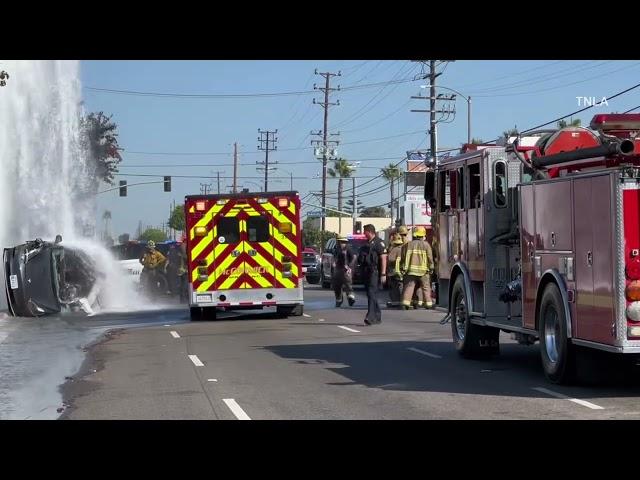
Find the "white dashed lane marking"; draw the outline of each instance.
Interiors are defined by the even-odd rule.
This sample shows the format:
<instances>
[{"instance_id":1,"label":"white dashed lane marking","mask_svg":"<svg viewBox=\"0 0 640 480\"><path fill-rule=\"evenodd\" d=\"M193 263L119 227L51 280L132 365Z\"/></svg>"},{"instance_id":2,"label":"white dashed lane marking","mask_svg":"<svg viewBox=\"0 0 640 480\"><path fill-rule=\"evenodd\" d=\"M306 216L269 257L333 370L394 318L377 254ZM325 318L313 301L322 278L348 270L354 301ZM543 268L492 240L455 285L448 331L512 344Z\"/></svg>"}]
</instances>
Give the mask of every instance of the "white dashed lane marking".
<instances>
[{"instance_id":1,"label":"white dashed lane marking","mask_svg":"<svg viewBox=\"0 0 640 480\"><path fill-rule=\"evenodd\" d=\"M569 397L563 394L549 390L545 388L540 387L536 387L532 389L560 399L566 400L594 410L600 410L605 408L595 404L587 401Z\"/></svg>"}]
</instances>

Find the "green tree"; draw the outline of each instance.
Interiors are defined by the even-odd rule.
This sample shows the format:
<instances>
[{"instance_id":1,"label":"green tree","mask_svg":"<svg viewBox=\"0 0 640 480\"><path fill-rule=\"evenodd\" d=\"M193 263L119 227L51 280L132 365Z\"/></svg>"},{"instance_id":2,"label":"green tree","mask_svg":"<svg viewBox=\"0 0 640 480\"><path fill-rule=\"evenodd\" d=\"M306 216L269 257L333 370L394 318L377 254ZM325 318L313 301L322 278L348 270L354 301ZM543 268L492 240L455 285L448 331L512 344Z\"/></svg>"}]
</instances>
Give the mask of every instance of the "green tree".
<instances>
[{"instance_id":1,"label":"green tree","mask_svg":"<svg viewBox=\"0 0 640 480\"><path fill-rule=\"evenodd\" d=\"M478 145L483 144L484 142L482 139L478 138L472 138L471 143L471 144Z\"/></svg>"},{"instance_id":2,"label":"green tree","mask_svg":"<svg viewBox=\"0 0 640 480\"><path fill-rule=\"evenodd\" d=\"M345 211L348 212L353 213L353 199L350 199L345 202ZM365 207L364 206L360 200L356 199L356 203L357 207L356 212L359 216Z\"/></svg>"},{"instance_id":3,"label":"green tree","mask_svg":"<svg viewBox=\"0 0 640 480\"><path fill-rule=\"evenodd\" d=\"M518 133L517 127L514 126L514 128L503 132L503 136L506 140L507 139L512 136L517 136L519 132Z\"/></svg>"},{"instance_id":4,"label":"green tree","mask_svg":"<svg viewBox=\"0 0 640 480\"><path fill-rule=\"evenodd\" d=\"M170 227L175 230L183 232L185 231L185 220L184 205L176 205L173 211L172 211L168 222Z\"/></svg>"},{"instance_id":5,"label":"green tree","mask_svg":"<svg viewBox=\"0 0 640 480\"><path fill-rule=\"evenodd\" d=\"M328 175L334 178L338 178L338 205L337 210L343 212L343 180L352 176L353 169L345 158L339 158L335 160L333 168L328 168ZM341 230L341 226L343 214L335 214L340 217L339 222L339 230Z\"/></svg>"},{"instance_id":6,"label":"green tree","mask_svg":"<svg viewBox=\"0 0 640 480\"><path fill-rule=\"evenodd\" d=\"M376 217L380 218L387 217L387 212L385 208L383 207L367 207L362 210L361 215L363 217Z\"/></svg>"},{"instance_id":7,"label":"green tree","mask_svg":"<svg viewBox=\"0 0 640 480\"><path fill-rule=\"evenodd\" d=\"M94 182L102 181L110 185L114 185L114 176L118 171L118 165L122 160L119 151L117 125L111 120L113 116L107 116L102 112L90 113L81 119L80 127L81 129L81 143L88 155L89 173L90 177Z\"/></svg>"},{"instance_id":8,"label":"green tree","mask_svg":"<svg viewBox=\"0 0 640 480\"><path fill-rule=\"evenodd\" d=\"M161 242L167 239L165 232L159 229L152 228L148 228L141 234L139 240L144 241L148 241Z\"/></svg>"},{"instance_id":9,"label":"green tree","mask_svg":"<svg viewBox=\"0 0 640 480\"><path fill-rule=\"evenodd\" d=\"M325 245L327 240L331 238L336 238L337 234L333 232L322 231L319 229L313 226L313 221L311 218L307 218L303 223L302 238L303 245L306 247L310 247L319 248Z\"/></svg>"},{"instance_id":10,"label":"green tree","mask_svg":"<svg viewBox=\"0 0 640 480\"><path fill-rule=\"evenodd\" d=\"M568 122L565 120L561 120L557 122L557 125L559 129L560 129L568 127L576 127L581 126L581 120L579 119L572 119Z\"/></svg>"},{"instance_id":11,"label":"green tree","mask_svg":"<svg viewBox=\"0 0 640 480\"><path fill-rule=\"evenodd\" d=\"M402 176L402 171L398 166L393 164L389 164L388 166L382 168L381 171L383 178L389 182L390 186L390 201L391 217L393 217L393 213L394 203L398 201L395 197L394 193L394 189L395 181Z\"/></svg>"}]
</instances>

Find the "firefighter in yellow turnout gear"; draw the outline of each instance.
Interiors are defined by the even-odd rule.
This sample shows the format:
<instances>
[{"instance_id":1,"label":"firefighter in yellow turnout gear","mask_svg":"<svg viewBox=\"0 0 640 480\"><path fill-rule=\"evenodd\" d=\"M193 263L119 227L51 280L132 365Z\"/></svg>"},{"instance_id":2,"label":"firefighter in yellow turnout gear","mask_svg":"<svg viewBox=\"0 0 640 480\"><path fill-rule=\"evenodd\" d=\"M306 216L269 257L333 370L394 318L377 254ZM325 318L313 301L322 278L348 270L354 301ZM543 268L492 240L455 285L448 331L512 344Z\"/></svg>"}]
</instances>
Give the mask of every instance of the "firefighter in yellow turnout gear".
<instances>
[{"instance_id":1,"label":"firefighter in yellow turnout gear","mask_svg":"<svg viewBox=\"0 0 640 480\"><path fill-rule=\"evenodd\" d=\"M404 243L402 236L399 234L394 234L391 238L391 248L389 249L388 260L388 269L387 267L390 283L390 290L389 292L390 300L387 304L388 307L399 307L401 303L402 292L403 290L402 284L401 263L401 254Z\"/></svg>"},{"instance_id":2,"label":"firefighter in yellow turnout gear","mask_svg":"<svg viewBox=\"0 0 640 480\"><path fill-rule=\"evenodd\" d=\"M417 308L424 307L428 309L433 308L433 303L431 298L430 281L430 275L434 267L432 252L430 245L424 240L426 236L426 229L423 227L415 227L412 241L403 246L401 265L401 269L403 280L402 308L406 310L410 308L414 292L418 289L417 293L418 299L417 304Z\"/></svg>"},{"instance_id":3,"label":"firefighter in yellow turnout gear","mask_svg":"<svg viewBox=\"0 0 640 480\"><path fill-rule=\"evenodd\" d=\"M164 269L167 261L166 257L156 249L155 242L150 240L147 244L146 252L141 257L139 261L144 267L140 277L140 282L143 287L148 288L152 291L158 290L166 291L166 279L163 274ZM160 286L156 285L160 281Z\"/></svg>"},{"instance_id":4,"label":"firefighter in yellow turnout gear","mask_svg":"<svg viewBox=\"0 0 640 480\"><path fill-rule=\"evenodd\" d=\"M147 247L146 251L140 259L140 262L144 267L152 270L164 265L166 258L161 252L157 250L154 241L150 241L147 243Z\"/></svg>"}]
</instances>

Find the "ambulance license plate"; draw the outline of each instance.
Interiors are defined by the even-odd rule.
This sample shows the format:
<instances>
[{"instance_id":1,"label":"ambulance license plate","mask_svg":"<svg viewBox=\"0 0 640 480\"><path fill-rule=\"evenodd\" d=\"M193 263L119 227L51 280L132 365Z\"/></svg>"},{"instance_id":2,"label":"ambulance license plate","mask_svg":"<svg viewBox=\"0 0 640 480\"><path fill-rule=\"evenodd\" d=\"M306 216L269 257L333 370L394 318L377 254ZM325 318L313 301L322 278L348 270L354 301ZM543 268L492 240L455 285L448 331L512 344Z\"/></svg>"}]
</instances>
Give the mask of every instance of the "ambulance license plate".
<instances>
[{"instance_id":1,"label":"ambulance license plate","mask_svg":"<svg viewBox=\"0 0 640 480\"><path fill-rule=\"evenodd\" d=\"M197 295L196 299L198 303L202 302L203 303L211 303L212 301L212 295L208 294L206 295Z\"/></svg>"}]
</instances>

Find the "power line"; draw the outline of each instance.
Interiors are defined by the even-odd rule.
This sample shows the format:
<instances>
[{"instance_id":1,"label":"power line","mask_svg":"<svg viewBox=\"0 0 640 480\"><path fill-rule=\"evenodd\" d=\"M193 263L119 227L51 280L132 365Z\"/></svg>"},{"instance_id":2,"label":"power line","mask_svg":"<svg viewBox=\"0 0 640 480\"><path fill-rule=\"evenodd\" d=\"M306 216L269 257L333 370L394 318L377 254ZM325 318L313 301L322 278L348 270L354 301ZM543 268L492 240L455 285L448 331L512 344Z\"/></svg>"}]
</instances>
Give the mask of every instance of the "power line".
<instances>
[{"instance_id":1,"label":"power line","mask_svg":"<svg viewBox=\"0 0 640 480\"><path fill-rule=\"evenodd\" d=\"M234 163L229 163L227 164L154 164L136 165L138 164L130 165L119 165L118 168L172 168L195 167L232 167ZM383 157L353 158L350 158L349 161L370 161L393 160L399 158L397 156ZM308 161L278 162L278 165L287 165L310 164L318 165L318 160L314 161ZM379 168L377 167L359 166L358 168Z\"/></svg>"},{"instance_id":2,"label":"power line","mask_svg":"<svg viewBox=\"0 0 640 480\"><path fill-rule=\"evenodd\" d=\"M377 93L364 105L358 110L356 112L337 124L336 127L337 128L350 123L356 120L369 111L386 98L394 91L397 86L389 91L389 92L367 110L365 110L368 105L375 100L377 96L381 94L389 85L388 84L381 87ZM406 67L411 65L409 64L405 64L401 66L401 67L392 78L392 82L397 76L399 76Z\"/></svg>"},{"instance_id":3,"label":"power line","mask_svg":"<svg viewBox=\"0 0 640 480\"><path fill-rule=\"evenodd\" d=\"M496 81L503 80L507 78L519 76L534 71L539 71L543 69L548 68L559 63L563 63L565 60L560 60L558 61L551 62L544 65L538 66L514 73L491 78L486 80L476 81L469 83L456 86L455 83L453 86L458 89L463 89L466 87L489 83Z\"/></svg>"},{"instance_id":4,"label":"power line","mask_svg":"<svg viewBox=\"0 0 640 480\"><path fill-rule=\"evenodd\" d=\"M171 175L172 178L183 178L206 179L212 179L217 178L217 176L209 175ZM127 174L118 173L114 176L129 177L162 177L165 175L157 174ZM238 179L264 179L264 176L237 176ZM276 177L272 176L271 179L284 180L288 180L291 178L289 176L285 177ZM301 176L299 177L293 177L293 179L298 180L305 180L309 178L305 176ZM233 179L233 176L220 176L220 179Z\"/></svg>"},{"instance_id":5,"label":"power line","mask_svg":"<svg viewBox=\"0 0 640 480\"><path fill-rule=\"evenodd\" d=\"M360 84L363 81L367 78L368 78L370 74L378 68L384 61L385 60L380 60L376 65L359 80L355 82L354 81L354 85Z\"/></svg>"},{"instance_id":6,"label":"power line","mask_svg":"<svg viewBox=\"0 0 640 480\"><path fill-rule=\"evenodd\" d=\"M134 96L166 98L203 99L235 99L258 98L268 98L288 96L310 95L315 93L315 90L260 93L234 94L197 94L175 93L167 93L143 91L113 89L85 86L84 89L91 91L112 94ZM374 88L383 85L388 85L416 81L412 78L401 79L360 85L353 85L344 87L344 91L350 91L369 88Z\"/></svg>"},{"instance_id":7,"label":"power line","mask_svg":"<svg viewBox=\"0 0 640 480\"><path fill-rule=\"evenodd\" d=\"M344 130L343 133L351 133L353 132L365 130L380 123L396 114L402 110L409 104L411 100L408 100L408 101L401 105L399 108L388 114L382 118L370 124L365 127L354 129L348 130Z\"/></svg>"},{"instance_id":8,"label":"power line","mask_svg":"<svg viewBox=\"0 0 640 480\"><path fill-rule=\"evenodd\" d=\"M137 151L131 151L125 150L125 154L144 155L189 156L207 156L222 155L231 156L232 154L228 152L181 152ZM372 142L410 135L423 132L421 131L413 131L382 137L378 137L342 143L344 145ZM278 151L292 151L309 150L314 147L300 147L298 148L279 148ZM255 151L244 151L243 154L257 154L262 152L257 150Z\"/></svg>"},{"instance_id":9,"label":"power line","mask_svg":"<svg viewBox=\"0 0 640 480\"><path fill-rule=\"evenodd\" d=\"M471 93L476 93L480 94L503 90L507 90L523 86L531 85L545 82L559 78L575 75L586 70L597 68L612 62L613 61L604 61L599 63L592 61L579 66L572 66L566 69L558 71L551 75L540 75L536 76L516 82L509 83L492 87L475 90L471 88Z\"/></svg>"},{"instance_id":10,"label":"power line","mask_svg":"<svg viewBox=\"0 0 640 480\"><path fill-rule=\"evenodd\" d=\"M289 126L289 125L298 114L302 105L303 104L300 104L294 113L287 121L284 125L279 128L284 130L284 129ZM313 71L309 76L303 88L305 88L306 89L309 85L314 75ZM295 101L289 109L290 112L293 108L293 107L297 105L301 98L301 96L298 96ZM303 119L306 114L306 112L305 113L303 117Z\"/></svg>"},{"instance_id":11,"label":"power line","mask_svg":"<svg viewBox=\"0 0 640 480\"><path fill-rule=\"evenodd\" d=\"M546 92L560 89L565 88L572 85L576 85L607 76L620 71L638 67L640 63L637 63L632 65L628 65L615 70L610 71L594 76L584 79L556 86L533 91L523 92L510 93L506 94L489 94L485 95L479 94L473 96L475 97L489 98L498 97L528 95Z\"/></svg>"},{"instance_id":12,"label":"power line","mask_svg":"<svg viewBox=\"0 0 640 480\"><path fill-rule=\"evenodd\" d=\"M591 108L595 105L591 105L586 107L548 122L541 124L526 130L520 133L526 133L557 122L571 116L575 115ZM639 87L640 87L640 83L635 85L615 94L611 96L606 97L607 101L611 99L615 98L624 94Z\"/></svg>"}]
</instances>

